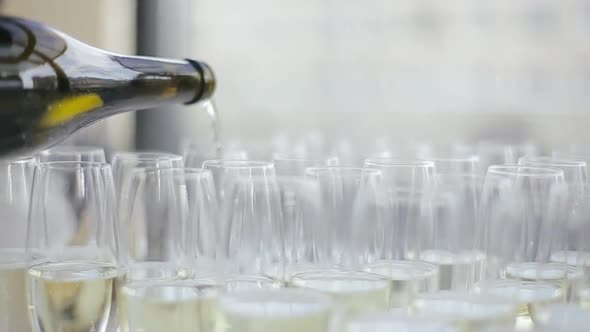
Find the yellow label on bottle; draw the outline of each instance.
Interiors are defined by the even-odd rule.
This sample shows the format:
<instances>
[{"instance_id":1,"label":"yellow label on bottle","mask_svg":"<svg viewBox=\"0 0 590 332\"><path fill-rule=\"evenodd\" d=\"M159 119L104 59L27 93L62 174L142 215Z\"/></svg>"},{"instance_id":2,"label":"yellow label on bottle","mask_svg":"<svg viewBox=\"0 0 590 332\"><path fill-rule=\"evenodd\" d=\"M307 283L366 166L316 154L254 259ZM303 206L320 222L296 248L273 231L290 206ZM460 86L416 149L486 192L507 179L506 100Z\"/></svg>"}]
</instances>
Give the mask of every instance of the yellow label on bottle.
<instances>
[{"instance_id":1,"label":"yellow label on bottle","mask_svg":"<svg viewBox=\"0 0 590 332\"><path fill-rule=\"evenodd\" d=\"M39 122L40 127L47 128L56 126L64 123L72 119L78 115L82 114L103 106L104 105L103 101L99 95L94 93L89 93L65 98L49 105L47 112Z\"/></svg>"}]
</instances>

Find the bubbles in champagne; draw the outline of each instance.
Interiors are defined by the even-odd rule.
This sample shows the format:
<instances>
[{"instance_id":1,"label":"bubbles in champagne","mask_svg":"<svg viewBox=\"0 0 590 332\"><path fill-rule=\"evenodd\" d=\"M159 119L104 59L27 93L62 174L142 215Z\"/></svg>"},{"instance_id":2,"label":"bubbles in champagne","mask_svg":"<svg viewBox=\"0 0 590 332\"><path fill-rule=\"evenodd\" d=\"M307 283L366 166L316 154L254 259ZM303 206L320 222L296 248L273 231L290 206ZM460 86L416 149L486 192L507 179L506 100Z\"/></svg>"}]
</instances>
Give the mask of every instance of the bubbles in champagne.
<instances>
[{"instance_id":1,"label":"bubbles in champagne","mask_svg":"<svg viewBox=\"0 0 590 332\"><path fill-rule=\"evenodd\" d=\"M391 282L384 277L375 274L359 272L345 271L328 271L320 271L306 272L294 275L288 283L289 287L305 288L318 291L330 295L333 299L338 310L342 312L351 313L357 313L386 310L389 308L390 302Z\"/></svg>"},{"instance_id":2,"label":"bubbles in champagne","mask_svg":"<svg viewBox=\"0 0 590 332\"><path fill-rule=\"evenodd\" d=\"M31 327L29 322L27 301L26 296L25 278L26 272L25 256L22 250L16 249L2 249L0 252L0 331L31 331Z\"/></svg>"},{"instance_id":3,"label":"bubbles in champagne","mask_svg":"<svg viewBox=\"0 0 590 332\"><path fill-rule=\"evenodd\" d=\"M32 315L39 329L46 332L105 332L109 323L112 301L112 296L115 285L115 281L120 275L120 271L113 266L104 263L72 261L68 262L38 264L28 269L29 302L31 306Z\"/></svg>"},{"instance_id":4,"label":"bubbles in champagne","mask_svg":"<svg viewBox=\"0 0 590 332\"><path fill-rule=\"evenodd\" d=\"M439 276L439 269L436 265L415 261L381 261L368 265L364 269L365 271L383 276L388 278L392 281L391 292L391 307L395 308L407 306L419 293L432 292L438 290Z\"/></svg>"},{"instance_id":5,"label":"bubbles in champagne","mask_svg":"<svg viewBox=\"0 0 590 332\"><path fill-rule=\"evenodd\" d=\"M504 299L500 297L479 294L447 291L441 291L436 293L419 295L412 305L412 309L419 313L435 319L442 319L451 322L462 331L471 331L475 332L485 328L496 326L513 326L515 322L518 311L518 305L516 301Z\"/></svg>"},{"instance_id":6,"label":"bubbles in champagne","mask_svg":"<svg viewBox=\"0 0 590 332\"><path fill-rule=\"evenodd\" d=\"M219 302L221 316L217 327L217 331L232 332L325 332L329 331L331 304L329 297L312 292L292 289L283 289L273 290L265 289L232 293L222 296Z\"/></svg>"},{"instance_id":7,"label":"bubbles in champagne","mask_svg":"<svg viewBox=\"0 0 590 332\"><path fill-rule=\"evenodd\" d=\"M565 291L561 285L553 283L541 281L526 281L505 279L507 280L500 280L488 281L476 284L475 291L482 294L488 294L509 300L517 302L519 306L519 316L516 324L520 326L530 327L535 319L536 314L541 311L548 305L554 303L560 303L565 301Z\"/></svg>"},{"instance_id":8,"label":"bubbles in champagne","mask_svg":"<svg viewBox=\"0 0 590 332\"><path fill-rule=\"evenodd\" d=\"M135 281L121 287L119 291L119 304L120 326L122 332L157 332L164 331L187 332L208 332L213 331L217 312L216 304L218 289L212 284L188 281L175 280L173 281Z\"/></svg>"},{"instance_id":9,"label":"bubbles in champagne","mask_svg":"<svg viewBox=\"0 0 590 332\"><path fill-rule=\"evenodd\" d=\"M420 256L421 260L434 264L439 265L439 286L440 290L470 291L475 283L481 280L483 264L485 256L482 252L476 251L464 251L455 253L444 250L424 250Z\"/></svg>"}]
</instances>

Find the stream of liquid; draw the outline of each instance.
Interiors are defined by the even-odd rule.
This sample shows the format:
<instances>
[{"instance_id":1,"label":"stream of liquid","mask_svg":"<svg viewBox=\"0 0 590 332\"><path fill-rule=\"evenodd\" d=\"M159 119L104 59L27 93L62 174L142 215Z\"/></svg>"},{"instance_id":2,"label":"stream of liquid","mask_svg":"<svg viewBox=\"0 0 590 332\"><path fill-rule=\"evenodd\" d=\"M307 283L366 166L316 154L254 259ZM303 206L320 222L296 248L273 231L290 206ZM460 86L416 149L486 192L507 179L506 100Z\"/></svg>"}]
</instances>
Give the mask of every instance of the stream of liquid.
<instances>
[{"instance_id":1,"label":"stream of liquid","mask_svg":"<svg viewBox=\"0 0 590 332\"><path fill-rule=\"evenodd\" d=\"M203 105L208 116L210 120L210 125L212 133L212 141L215 154L217 158L223 158L223 148L221 139L220 124L219 113L214 101L210 99L205 101Z\"/></svg>"}]
</instances>

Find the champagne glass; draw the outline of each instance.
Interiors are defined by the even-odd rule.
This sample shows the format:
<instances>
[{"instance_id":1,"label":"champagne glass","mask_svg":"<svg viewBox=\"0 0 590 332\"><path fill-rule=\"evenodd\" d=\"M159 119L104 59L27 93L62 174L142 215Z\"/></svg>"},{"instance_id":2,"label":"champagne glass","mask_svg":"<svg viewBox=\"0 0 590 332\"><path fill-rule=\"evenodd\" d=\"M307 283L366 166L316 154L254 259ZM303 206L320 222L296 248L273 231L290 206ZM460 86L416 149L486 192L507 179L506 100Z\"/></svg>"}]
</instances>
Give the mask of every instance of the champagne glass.
<instances>
[{"instance_id":1,"label":"champagne glass","mask_svg":"<svg viewBox=\"0 0 590 332\"><path fill-rule=\"evenodd\" d=\"M546 307L543 313L540 314L538 318L538 325L548 331L582 332L587 330L590 325L590 311L579 307L573 304L553 304Z\"/></svg>"},{"instance_id":2,"label":"champagne glass","mask_svg":"<svg viewBox=\"0 0 590 332\"><path fill-rule=\"evenodd\" d=\"M291 332L299 331L314 332L329 332L332 307L332 303L329 297L312 291L297 289L286 289L262 289L228 293L220 297L219 304L219 309L221 316L219 331L232 332L274 332L278 331Z\"/></svg>"},{"instance_id":3,"label":"champagne glass","mask_svg":"<svg viewBox=\"0 0 590 332\"><path fill-rule=\"evenodd\" d=\"M32 181L36 159L32 157L25 157L16 159L6 159L0 160L0 227L4 230L0 236L0 332L31 331L31 327L28 316L27 298L25 287L25 280L27 260L25 255L26 245L26 231Z\"/></svg>"},{"instance_id":4,"label":"champagne glass","mask_svg":"<svg viewBox=\"0 0 590 332\"><path fill-rule=\"evenodd\" d=\"M362 332L366 331L379 332L403 331L406 332L459 332L460 330L445 320L435 319L414 314L402 313L371 313L355 317L346 323L345 332Z\"/></svg>"},{"instance_id":5,"label":"champagne glass","mask_svg":"<svg viewBox=\"0 0 590 332\"><path fill-rule=\"evenodd\" d=\"M334 166L338 165L338 160L336 157L316 158L313 159L309 158L303 158L286 154L276 153L273 159L277 176L304 176L306 169L311 167Z\"/></svg>"},{"instance_id":6,"label":"champagne glass","mask_svg":"<svg viewBox=\"0 0 590 332\"><path fill-rule=\"evenodd\" d=\"M439 266L439 286L441 290L470 291L473 286L481 277L484 258L484 253L476 248L476 237L478 225L477 210L480 188L478 157L466 157L468 158L433 159L437 172L436 176L437 186L434 192L432 205L434 213L434 220L432 232L427 229L420 232L425 247L420 255L420 259Z\"/></svg>"},{"instance_id":7,"label":"champagne glass","mask_svg":"<svg viewBox=\"0 0 590 332\"><path fill-rule=\"evenodd\" d=\"M560 243L560 230L565 226L560 222L564 217L562 209L564 196L563 171L557 169L514 165L499 165L490 167L486 176L482 195L481 214L483 225L480 241L482 250L487 254L484 270L484 280L475 286L477 292L509 298L521 303L521 310L518 324L530 325L539 309L548 303L565 301L565 286L570 278L574 278L578 272L563 264L550 262L550 257L555 245Z\"/></svg>"},{"instance_id":8,"label":"champagne glass","mask_svg":"<svg viewBox=\"0 0 590 332\"><path fill-rule=\"evenodd\" d=\"M115 180L115 184L117 189L117 193L121 196L121 192L126 190L122 189L122 188L126 180L131 176L134 169L141 168L178 168L184 166L183 160L181 156L173 154L160 152L118 152L113 155L112 162L113 172Z\"/></svg>"},{"instance_id":9,"label":"champagne glass","mask_svg":"<svg viewBox=\"0 0 590 332\"><path fill-rule=\"evenodd\" d=\"M118 226L116 220L114 189L111 167L107 163L89 162L50 162L37 165L33 183L27 237L27 245L29 261L27 276L28 299L33 329L39 332L103 332L111 329L116 321L114 313L116 305L113 295L121 276L124 262L120 259Z\"/></svg>"},{"instance_id":10,"label":"champagne glass","mask_svg":"<svg viewBox=\"0 0 590 332\"><path fill-rule=\"evenodd\" d=\"M288 286L293 287L312 289L329 295L333 298L339 317L343 319L348 314L356 314L364 312L385 310L389 307L390 297L390 280L385 277L356 269L351 262L351 257L356 253L349 248L352 238L352 220L353 210L360 187L362 169L358 168L338 167L314 167L306 169L306 180L314 183L319 196L319 213L313 213L303 225L305 226L303 242L306 247L313 248L305 265L298 267L297 271L288 280ZM374 172L376 177L379 172Z\"/></svg>"},{"instance_id":11,"label":"champagne glass","mask_svg":"<svg viewBox=\"0 0 590 332\"><path fill-rule=\"evenodd\" d=\"M567 198L565 202L566 215L565 224L562 228L565 235L560 238L564 241L560 244L561 248L555 246L555 250L551 254L551 261L587 268L583 259L577 259L581 253L575 250L580 243L576 240L583 231L585 220L583 202L584 198L587 194L585 192L587 181L587 165L585 161L558 159L553 157L541 156L529 158L525 157L520 159L519 164L528 166L541 167L548 167L562 170L564 174L564 180L567 186ZM586 264L590 265L590 261Z\"/></svg>"},{"instance_id":12,"label":"champagne glass","mask_svg":"<svg viewBox=\"0 0 590 332\"><path fill-rule=\"evenodd\" d=\"M514 326L518 309L517 303L506 299L475 293L470 293L450 291L443 290L438 292L426 294L419 294L412 303L411 310L419 314L436 319L447 321L456 327L459 331L478 331L493 327Z\"/></svg>"},{"instance_id":13,"label":"champagne glass","mask_svg":"<svg viewBox=\"0 0 590 332\"><path fill-rule=\"evenodd\" d=\"M224 145L221 151L222 156L218 156L219 151L217 147L209 143L197 142L191 142L189 141L184 143L182 149L182 155L184 160L185 166L190 167L198 168L202 167L203 162L207 160L212 160L221 157L228 159L245 160L249 159L249 151L240 146L236 146L231 144L224 144Z\"/></svg>"},{"instance_id":14,"label":"champagne glass","mask_svg":"<svg viewBox=\"0 0 590 332\"><path fill-rule=\"evenodd\" d=\"M105 150L101 147L87 146L63 145L59 145L43 151L38 154L38 158L40 162L65 161L79 161L102 162L106 162Z\"/></svg>"},{"instance_id":15,"label":"champagne glass","mask_svg":"<svg viewBox=\"0 0 590 332\"><path fill-rule=\"evenodd\" d=\"M181 156L173 154L158 152L116 152L112 159L112 166L118 203L119 219L122 220L127 217L121 214L124 212L121 207L130 205L128 195L130 191L131 179L135 170L142 168L153 168L158 169L183 167L183 160Z\"/></svg>"},{"instance_id":16,"label":"champagne glass","mask_svg":"<svg viewBox=\"0 0 590 332\"><path fill-rule=\"evenodd\" d=\"M129 263L127 276L119 291L121 328L122 332L157 331L170 328L176 331L212 331L215 317L213 310L218 288L212 276L215 272L213 264L217 235L217 206L214 189L210 172L202 169L180 168L159 169L155 168L141 168L134 171L130 182L127 205L120 206L126 217L121 223L123 237L126 243L125 254Z\"/></svg>"},{"instance_id":17,"label":"champagne glass","mask_svg":"<svg viewBox=\"0 0 590 332\"><path fill-rule=\"evenodd\" d=\"M439 268L435 265L419 261L426 239L431 238L433 227L432 196L435 182L434 163L427 161L411 161L407 162L391 159L370 159L365 162L365 167L361 181L362 188L356 203L352 232L355 236L352 246L356 252L355 257L361 269L388 277L392 282L392 307L406 307L418 293L438 290ZM375 170L380 171L380 176L376 178L372 175Z\"/></svg>"},{"instance_id":18,"label":"champagne glass","mask_svg":"<svg viewBox=\"0 0 590 332\"><path fill-rule=\"evenodd\" d=\"M269 162L228 160L205 161L203 165L205 169L211 170L217 190L221 216L219 237L220 249L216 259L222 269L222 282L239 278L257 277L262 278L275 278L280 281L284 280L285 249L284 244L284 229L281 210L280 193L273 164Z\"/></svg>"}]
</instances>

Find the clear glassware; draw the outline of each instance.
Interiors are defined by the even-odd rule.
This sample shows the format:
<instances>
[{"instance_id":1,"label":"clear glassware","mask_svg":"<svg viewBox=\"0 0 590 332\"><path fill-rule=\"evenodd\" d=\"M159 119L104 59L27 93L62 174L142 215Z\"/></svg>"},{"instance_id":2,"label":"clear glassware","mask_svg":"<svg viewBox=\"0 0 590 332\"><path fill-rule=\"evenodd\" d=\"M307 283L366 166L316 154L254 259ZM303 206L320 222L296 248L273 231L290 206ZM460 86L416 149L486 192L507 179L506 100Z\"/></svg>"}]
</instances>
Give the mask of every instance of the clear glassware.
<instances>
[{"instance_id":1,"label":"clear glassware","mask_svg":"<svg viewBox=\"0 0 590 332\"><path fill-rule=\"evenodd\" d=\"M113 295L123 274L124 262L121 258L118 225L116 221L115 197L111 166L105 163L89 162L48 162L37 165L34 178L27 236L27 246L29 261L27 276L28 302L34 331L85 332L95 331L103 332L116 327L116 302Z\"/></svg>"},{"instance_id":2,"label":"clear glassware","mask_svg":"<svg viewBox=\"0 0 590 332\"><path fill-rule=\"evenodd\" d=\"M304 176L307 168L313 167L336 166L338 165L338 159L335 157L330 157L314 159L300 158L300 157L284 154L276 153L273 158L277 176Z\"/></svg>"},{"instance_id":3,"label":"clear glassware","mask_svg":"<svg viewBox=\"0 0 590 332\"><path fill-rule=\"evenodd\" d=\"M354 317L346 323L346 327L344 331L349 332L363 332L367 331L376 332L389 332L393 331L416 332L456 332L461 331L448 322L444 320L435 319L414 314L402 313L370 313Z\"/></svg>"},{"instance_id":4,"label":"clear glassware","mask_svg":"<svg viewBox=\"0 0 590 332\"><path fill-rule=\"evenodd\" d=\"M437 171L436 175L437 185L432 198L433 217L434 221L432 231L426 230L420 232L421 240L424 246L419 259L439 266L439 286L441 290L470 291L474 284L480 280L485 256L483 252L476 248L476 235L480 226L477 214L481 184L479 173L478 157L469 157L465 158L441 159L433 159Z\"/></svg>"},{"instance_id":5,"label":"clear glassware","mask_svg":"<svg viewBox=\"0 0 590 332\"><path fill-rule=\"evenodd\" d=\"M360 168L342 167L335 166L331 167L310 167L305 170L305 179L314 185L313 187L319 195L319 210L311 216L317 220L307 222L311 227L307 233L309 238L304 241L312 241L308 244L314 248L313 262L328 267L350 268L355 261L353 257L356 253L350 250L353 233L354 208L360 191L364 184L360 184L364 174L364 181L373 183L377 181L380 176L379 170L364 170Z\"/></svg>"},{"instance_id":6,"label":"clear glassware","mask_svg":"<svg viewBox=\"0 0 590 332\"><path fill-rule=\"evenodd\" d=\"M540 167L548 167L562 170L564 174L564 181L567 186L567 197L564 202L567 215L562 227L564 235L555 237L564 242L560 244L562 251L556 245L551 255L551 260L555 262L564 263L572 265L581 265L579 264L572 264L578 254L575 239L579 237L579 232L583 230L585 221L582 221L585 212L583 206L585 197L589 194L585 192L588 179L587 170L587 165L585 161L567 160L540 156L542 157L521 158L519 164L527 166Z\"/></svg>"},{"instance_id":7,"label":"clear glassware","mask_svg":"<svg viewBox=\"0 0 590 332\"><path fill-rule=\"evenodd\" d=\"M273 164L269 162L225 160L204 161L204 168L211 170L217 190L221 216L220 223L220 251L217 256L217 260L223 270L221 278L234 280L239 277L266 277L284 280L285 249L284 236L284 228L281 209L280 196L280 190L277 181Z\"/></svg>"},{"instance_id":8,"label":"clear glassware","mask_svg":"<svg viewBox=\"0 0 590 332\"><path fill-rule=\"evenodd\" d=\"M214 258L217 235L215 225L217 217L217 206L214 187L210 172L202 169L178 168L159 169L155 168L140 168L134 170L130 178L128 192L123 193L129 199L119 206L120 214L121 235L124 243L123 252L128 263L127 280L164 279L182 279L191 277L191 269Z\"/></svg>"},{"instance_id":9,"label":"clear glassware","mask_svg":"<svg viewBox=\"0 0 590 332\"><path fill-rule=\"evenodd\" d=\"M590 324L590 311L573 304L553 304L544 308L544 309L538 316L537 325L549 331L584 332L582 331L587 331Z\"/></svg>"},{"instance_id":10,"label":"clear glassware","mask_svg":"<svg viewBox=\"0 0 590 332\"><path fill-rule=\"evenodd\" d=\"M160 152L116 152L112 159L112 164L117 192L120 195L125 180L130 177L133 171L138 168L180 168L184 166L183 158L179 155Z\"/></svg>"},{"instance_id":11,"label":"clear glassware","mask_svg":"<svg viewBox=\"0 0 590 332\"><path fill-rule=\"evenodd\" d=\"M186 167L191 167L198 168L202 167L203 162L207 160L213 160L219 158L241 160L248 160L250 156L249 151L241 146L237 146L234 144L228 143L224 144L220 151L212 144L208 143L208 144L200 142L193 142L187 141L182 145L181 152ZM221 152L221 157L217 154Z\"/></svg>"},{"instance_id":12,"label":"clear glassware","mask_svg":"<svg viewBox=\"0 0 590 332\"><path fill-rule=\"evenodd\" d=\"M210 331L215 320L214 307L218 286L216 278L215 256L218 243L218 216L215 190L210 172L202 169L180 168L141 168L134 171L130 181L127 205L119 206L125 217L121 222L121 233L126 245L123 249L128 262L127 275L118 293L122 303L119 312L121 320L120 328L123 332L157 331L166 326L182 332L197 328L201 331Z\"/></svg>"},{"instance_id":13,"label":"clear glassware","mask_svg":"<svg viewBox=\"0 0 590 332\"><path fill-rule=\"evenodd\" d=\"M27 264L26 251L26 244L27 222L30 200L31 188L36 161L35 157L25 157L16 159L0 160L0 227L4 230L0 236L0 332L22 331L26 332L31 331L31 325L29 321L26 289L26 268Z\"/></svg>"},{"instance_id":14,"label":"clear glassware","mask_svg":"<svg viewBox=\"0 0 590 332\"><path fill-rule=\"evenodd\" d=\"M550 258L555 246L562 242L559 238L563 235L563 226L561 222L565 216L563 200L566 196L565 192L563 171L557 169L514 165L499 165L490 167L486 176L482 195L480 216L483 227L478 239L482 249L486 254L483 281L476 286L476 291L512 299L521 304L520 321L530 325L539 307L551 302L560 302L565 300L567 284L580 273L571 269L565 264L551 263Z\"/></svg>"},{"instance_id":15,"label":"clear glassware","mask_svg":"<svg viewBox=\"0 0 590 332\"><path fill-rule=\"evenodd\" d=\"M180 168L185 165L181 156L173 154L158 152L116 152L112 159L112 166L118 203L118 207L130 205L128 194L130 191L131 179L134 173L137 169L146 168L162 169L167 168ZM124 213L119 207L119 219L123 220L125 217L120 213Z\"/></svg>"},{"instance_id":16,"label":"clear glassware","mask_svg":"<svg viewBox=\"0 0 590 332\"><path fill-rule=\"evenodd\" d=\"M362 271L340 270L326 270L308 271L296 274L291 277L287 283L288 287L309 289L323 293L330 296L334 302L335 310L338 315L337 320L344 320L347 316L360 314L370 312L378 312L387 310L390 306L391 286L391 282L387 277Z\"/></svg>"},{"instance_id":17,"label":"clear glassware","mask_svg":"<svg viewBox=\"0 0 590 332\"><path fill-rule=\"evenodd\" d=\"M475 293L458 292L450 291L440 291L435 293L425 294L419 294L412 303L411 308L412 311L433 319L443 320L449 322L454 326L461 331L478 331L493 327L514 326L518 310L518 305L516 302L497 297Z\"/></svg>"},{"instance_id":18,"label":"clear glassware","mask_svg":"<svg viewBox=\"0 0 590 332\"><path fill-rule=\"evenodd\" d=\"M39 162L66 161L78 161L101 162L106 162L105 150L101 147L89 146L63 145L59 145L49 149L39 152L38 156Z\"/></svg>"},{"instance_id":19,"label":"clear glassware","mask_svg":"<svg viewBox=\"0 0 590 332\"><path fill-rule=\"evenodd\" d=\"M196 331L210 332L215 331L215 325L218 318L217 309L217 302L219 290L216 284L201 280L143 280L124 284L119 291L119 300L122 307L120 311L121 331L138 332L153 332L168 331L187 332Z\"/></svg>"},{"instance_id":20,"label":"clear glassware","mask_svg":"<svg viewBox=\"0 0 590 332\"><path fill-rule=\"evenodd\" d=\"M480 173L485 174L489 166L493 165L512 164L516 164L520 155L515 146L498 142L486 142L484 141L472 146L466 145L459 145L455 146L455 155L461 158L475 155L479 157ZM525 155L531 155L532 151L525 152Z\"/></svg>"},{"instance_id":21,"label":"clear glassware","mask_svg":"<svg viewBox=\"0 0 590 332\"><path fill-rule=\"evenodd\" d=\"M312 180L297 176L279 176L277 179L280 191L280 196L281 210L283 218L285 245L285 276L287 280L293 274L306 270L319 268L320 263L324 263L329 267L331 266L330 262L320 262L318 252L318 245L323 239L318 238L321 234L325 234L320 216L322 208L322 202L318 184Z\"/></svg>"},{"instance_id":22,"label":"clear glassware","mask_svg":"<svg viewBox=\"0 0 590 332\"><path fill-rule=\"evenodd\" d=\"M329 297L312 291L299 289L259 289L247 291L227 293L221 296L219 302L219 309L221 317L217 327L219 331L234 332L274 332L278 331L291 332L301 331L312 332L330 332L330 328L332 309L332 302Z\"/></svg>"},{"instance_id":23,"label":"clear glassware","mask_svg":"<svg viewBox=\"0 0 590 332\"><path fill-rule=\"evenodd\" d=\"M361 183L361 188L355 208L352 231L354 242L350 247L354 248L354 258L361 269L389 277L392 282L392 307L403 307L409 304L415 295L421 292L430 292L438 289L439 270L437 265L420 262L420 255L425 247L424 238L430 238L422 233L433 234L433 218L432 199L436 182L434 164L428 161L417 161L405 162L397 160L376 159L366 161ZM379 170L379 176L372 175Z\"/></svg>"}]
</instances>

